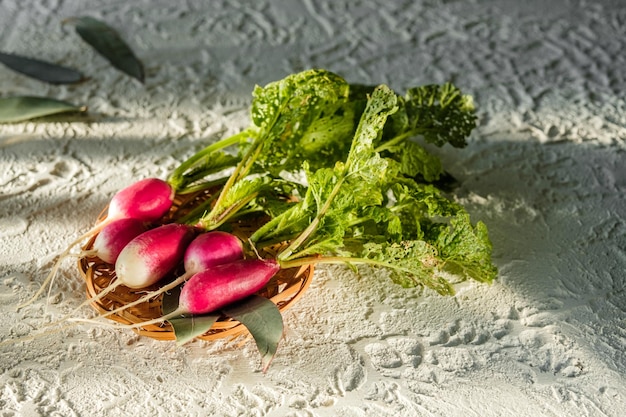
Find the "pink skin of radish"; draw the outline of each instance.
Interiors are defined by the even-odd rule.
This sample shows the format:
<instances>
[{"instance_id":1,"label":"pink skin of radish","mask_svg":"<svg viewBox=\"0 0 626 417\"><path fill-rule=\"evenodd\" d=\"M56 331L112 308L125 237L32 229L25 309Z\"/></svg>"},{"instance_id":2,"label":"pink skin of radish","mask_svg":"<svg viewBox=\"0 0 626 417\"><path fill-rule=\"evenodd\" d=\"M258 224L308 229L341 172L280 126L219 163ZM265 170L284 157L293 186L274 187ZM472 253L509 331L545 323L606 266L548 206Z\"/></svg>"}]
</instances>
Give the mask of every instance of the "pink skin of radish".
<instances>
[{"instance_id":1,"label":"pink skin of radish","mask_svg":"<svg viewBox=\"0 0 626 417\"><path fill-rule=\"evenodd\" d=\"M160 219L171 208L175 194L174 188L168 182L155 178L147 178L136 182L122 189L115 194L110 202L106 218L90 230L79 237L69 245L58 257L50 272L39 289L31 299L21 304L17 308L22 308L32 303L38 298L48 285L52 288L52 283L62 261L69 256L71 249L84 240L103 230L106 226L114 221L125 218L132 218L143 221L152 221Z\"/></svg>"},{"instance_id":2,"label":"pink skin of radish","mask_svg":"<svg viewBox=\"0 0 626 417\"><path fill-rule=\"evenodd\" d=\"M107 219L129 218L133 218L146 221L154 221L160 219L171 208L175 192L172 186L165 181L155 178L148 178L136 182L125 188L117 192L111 200L109 205Z\"/></svg>"},{"instance_id":3,"label":"pink skin of radish","mask_svg":"<svg viewBox=\"0 0 626 417\"><path fill-rule=\"evenodd\" d=\"M179 300L178 314L190 313L197 315L209 313L255 293L264 287L275 274L280 270L280 266L275 260L251 259L245 259L209 268L192 276L182 288Z\"/></svg>"},{"instance_id":4,"label":"pink skin of radish","mask_svg":"<svg viewBox=\"0 0 626 417\"><path fill-rule=\"evenodd\" d=\"M155 291L149 292L137 300L100 315L101 318L110 316L138 304L146 302L155 297L163 293L172 289L186 281L189 277L197 273L217 265L229 263L238 260L243 259L244 255L243 245L240 239L229 233L218 231L211 231L199 235L190 243L185 252L184 261L185 273L171 282Z\"/></svg>"},{"instance_id":5,"label":"pink skin of radish","mask_svg":"<svg viewBox=\"0 0 626 417\"><path fill-rule=\"evenodd\" d=\"M92 254L98 257L105 262L111 264L115 264L116 260L123 249L131 240L148 230L148 228L145 222L134 218L124 218L113 221L104 227L95 239L91 250L84 252L89 255Z\"/></svg>"},{"instance_id":6,"label":"pink skin of radish","mask_svg":"<svg viewBox=\"0 0 626 417\"><path fill-rule=\"evenodd\" d=\"M162 279L182 261L187 247L193 239L196 233L196 229L187 225L171 223L150 230L141 234L129 242L120 253L115 264L115 269L118 281L114 285L122 284L130 288L143 288L154 284Z\"/></svg>"},{"instance_id":7,"label":"pink skin of radish","mask_svg":"<svg viewBox=\"0 0 626 417\"><path fill-rule=\"evenodd\" d=\"M185 273L191 275L216 265L223 264L242 259L244 255L243 245L240 239L234 235L223 231L211 231L199 235L192 241L185 252L184 261Z\"/></svg>"}]
</instances>

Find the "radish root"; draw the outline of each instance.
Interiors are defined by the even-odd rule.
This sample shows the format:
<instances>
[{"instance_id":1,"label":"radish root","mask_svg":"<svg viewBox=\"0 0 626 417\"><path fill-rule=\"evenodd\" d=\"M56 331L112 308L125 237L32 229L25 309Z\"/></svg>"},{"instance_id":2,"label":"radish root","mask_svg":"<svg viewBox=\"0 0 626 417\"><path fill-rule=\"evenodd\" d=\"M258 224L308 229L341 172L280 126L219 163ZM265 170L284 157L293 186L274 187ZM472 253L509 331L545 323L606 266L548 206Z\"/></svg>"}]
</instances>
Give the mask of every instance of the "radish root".
<instances>
[{"instance_id":1,"label":"radish root","mask_svg":"<svg viewBox=\"0 0 626 417\"><path fill-rule=\"evenodd\" d=\"M17 311L35 302L46 289L48 287L48 298L49 300L54 280L63 261L69 257L78 257L89 256L95 251L84 251L79 254L71 254L70 251L84 240L93 236L101 231L110 221L105 220L98 224L71 243L58 257L51 270L36 293L28 300L20 304L16 308Z\"/></svg>"}]
</instances>

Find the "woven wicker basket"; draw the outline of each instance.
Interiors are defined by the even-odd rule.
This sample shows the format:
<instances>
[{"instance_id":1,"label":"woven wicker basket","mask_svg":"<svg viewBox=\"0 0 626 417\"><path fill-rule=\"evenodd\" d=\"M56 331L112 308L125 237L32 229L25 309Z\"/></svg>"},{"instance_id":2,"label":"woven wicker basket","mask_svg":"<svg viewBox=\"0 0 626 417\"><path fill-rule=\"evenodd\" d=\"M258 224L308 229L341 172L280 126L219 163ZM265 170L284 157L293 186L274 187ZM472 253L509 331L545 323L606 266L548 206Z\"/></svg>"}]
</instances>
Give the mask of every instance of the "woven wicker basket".
<instances>
[{"instance_id":1,"label":"woven wicker basket","mask_svg":"<svg viewBox=\"0 0 626 417\"><path fill-rule=\"evenodd\" d=\"M306 265L302 267L280 270L258 294L269 299L276 304L281 312L293 305L304 293L309 286L314 272L313 265ZM115 278L114 266L106 263L96 257L87 257L79 260L78 265L79 271L86 281L87 297L92 298L108 286ZM134 324L161 317L161 295L152 300L128 308L107 318L123 324ZM158 288L153 287L134 290L123 286L119 287L91 305L99 313L105 313L137 300L146 292ZM176 197L172 209L162 220L163 224L175 221L209 199L216 188L199 193ZM198 338L209 340L227 337L235 337L247 333L247 329L239 322L227 317L221 317L208 332ZM175 336L171 326L166 322L159 325L148 325L141 328L133 329L138 334L160 340L174 340ZM251 234L268 219L261 217L236 221L230 224L233 233L245 241ZM267 258L273 257L285 243L264 248L258 255ZM92 236L83 249L91 249L96 236ZM172 279L183 271L178 271L170 277ZM104 214L99 217L99 222L105 219Z\"/></svg>"}]
</instances>

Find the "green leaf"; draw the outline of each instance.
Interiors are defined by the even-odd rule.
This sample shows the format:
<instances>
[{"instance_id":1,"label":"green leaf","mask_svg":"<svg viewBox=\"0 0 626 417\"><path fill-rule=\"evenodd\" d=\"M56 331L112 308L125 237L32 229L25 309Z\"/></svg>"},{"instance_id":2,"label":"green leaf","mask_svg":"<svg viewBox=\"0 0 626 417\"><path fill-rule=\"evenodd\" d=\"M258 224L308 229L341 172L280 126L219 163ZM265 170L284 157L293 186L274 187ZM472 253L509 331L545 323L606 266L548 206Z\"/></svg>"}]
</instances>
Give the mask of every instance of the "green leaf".
<instances>
[{"instance_id":1,"label":"green leaf","mask_svg":"<svg viewBox=\"0 0 626 417\"><path fill-rule=\"evenodd\" d=\"M45 116L64 113L77 112L82 112L86 111L86 107L79 107L67 102L44 97L30 96L17 96L15 97L0 98L0 123L10 123L23 121Z\"/></svg>"},{"instance_id":2,"label":"green leaf","mask_svg":"<svg viewBox=\"0 0 626 417\"><path fill-rule=\"evenodd\" d=\"M44 61L13 54L9 54L0 52L0 62L9 68L15 71L35 79L53 84L70 84L82 82L86 79L81 73L73 69Z\"/></svg>"},{"instance_id":3,"label":"green leaf","mask_svg":"<svg viewBox=\"0 0 626 417\"><path fill-rule=\"evenodd\" d=\"M305 199L293 204L286 210L274 217L254 232L250 239L253 243L266 242L282 242L290 239L306 228L310 221L314 216L314 205L311 205L311 199Z\"/></svg>"},{"instance_id":4,"label":"green leaf","mask_svg":"<svg viewBox=\"0 0 626 417\"><path fill-rule=\"evenodd\" d=\"M331 121L335 123L340 122L331 116L348 96L349 86L343 78L329 71L314 69L290 75L281 80L270 83L263 87L257 86L254 91L251 113L252 122L261 130L258 140L262 142L263 150L255 163L277 176L282 170L294 171L299 169L305 154L310 154L303 146L310 146L311 137L303 145L300 140L309 130L312 124L320 118L331 117ZM338 130L343 132L347 129L339 123Z\"/></svg>"},{"instance_id":5,"label":"green leaf","mask_svg":"<svg viewBox=\"0 0 626 417\"><path fill-rule=\"evenodd\" d=\"M386 86L379 86L373 92L361 117L345 163L337 162L334 168L321 168L312 173L309 169L308 163L304 162L303 167L307 175L308 190L303 200L283 217L290 220L288 233L298 233L287 248L279 255L279 259L285 260L317 253L324 253L339 249L342 245L348 214L359 208L379 204L383 201L381 186L385 183L387 164L373 148L373 143L381 134L388 116L396 110L396 94ZM263 233L280 234L283 230L277 228L278 224L273 224L272 229L264 228Z\"/></svg>"},{"instance_id":6,"label":"green leaf","mask_svg":"<svg viewBox=\"0 0 626 417\"><path fill-rule=\"evenodd\" d=\"M182 190L186 187L189 187L197 181L199 181L208 176L222 171L228 168L231 168L239 162L239 158L226 152L216 151L198 161L191 169L184 173L182 179L178 184L177 189Z\"/></svg>"},{"instance_id":7,"label":"green leaf","mask_svg":"<svg viewBox=\"0 0 626 417\"><path fill-rule=\"evenodd\" d=\"M210 329L220 316L218 315L209 315L195 316L192 315L188 316L181 316L167 320L171 325L175 334L177 345L182 345L206 333ZM164 315L175 311L178 306L178 302L180 293L180 286L163 295L162 301L162 314Z\"/></svg>"},{"instance_id":8,"label":"green leaf","mask_svg":"<svg viewBox=\"0 0 626 417\"><path fill-rule=\"evenodd\" d=\"M143 65L127 44L116 31L105 23L94 18L85 16L67 19L68 21L74 23L76 31L82 39L96 50L100 54L104 57L115 67L130 76L144 83L144 70Z\"/></svg>"},{"instance_id":9,"label":"green leaf","mask_svg":"<svg viewBox=\"0 0 626 417\"><path fill-rule=\"evenodd\" d=\"M430 85L409 89L405 98L405 107L411 128L423 135L426 141L441 146L446 143L450 143L453 147L463 147L467 145L466 139L476 126L475 108L471 96L463 95L460 90L450 83L442 85Z\"/></svg>"},{"instance_id":10,"label":"green leaf","mask_svg":"<svg viewBox=\"0 0 626 417\"><path fill-rule=\"evenodd\" d=\"M404 287L424 286L432 289L443 295L454 295L454 290L451 284L443 277L439 275L438 268L442 261L438 258L436 248L424 241L418 240L412 241L403 241L399 243L368 243L364 245L363 258L379 262L379 266L386 267L391 273L392 280Z\"/></svg>"},{"instance_id":11,"label":"green leaf","mask_svg":"<svg viewBox=\"0 0 626 417\"><path fill-rule=\"evenodd\" d=\"M386 165L382 160L374 148L374 142L382 136L383 130L389 116L393 115L398 110L397 103L397 96L389 87L382 85L376 88L372 94L362 115L356 130L345 164L351 176L354 172L359 172L366 180L377 179L384 170L380 167Z\"/></svg>"},{"instance_id":12,"label":"green leaf","mask_svg":"<svg viewBox=\"0 0 626 417\"><path fill-rule=\"evenodd\" d=\"M471 278L481 282L491 282L497 277L497 268L492 264L491 259L492 244L488 236L487 229L483 222L478 222L474 228L471 223L469 214L464 211L455 216L447 227L439 227L434 243L438 250L441 258L445 261L445 269L450 272L466 278Z\"/></svg>"},{"instance_id":13,"label":"green leaf","mask_svg":"<svg viewBox=\"0 0 626 417\"><path fill-rule=\"evenodd\" d=\"M440 159L435 155L431 154L418 144L407 140L399 144L385 149L391 153L390 158L398 162L400 171L402 174L420 181L425 181L430 183L438 180L443 173L443 169Z\"/></svg>"},{"instance_id":14,"label":"green leaf","mask_svg":"<svg viewBox=\"0 0 626 417\"><path fill-rule=\"evenodd\" d=\"M366 99L354 101L340 102L330 106L325 110L309 125L297 144L299 158L308 162L310 169L315 170L319 168L332 166L335 162L344 160L347 155L359 120L365 106Z\"/></svg>"},{"instance_id":15,"label":"green leaf","mask_svg":"<svg viewBox=\"0 0 626 417\"><path fill-rule=\"evenodd\" d=\"M282 316L278 308L272 301L260 296L254 295L221 310L226 315L241 322L248 330L255 340L258 350L261 355L263 373L267 370L271 362L277 351L278 345L282 338L284 329Z\"/></svg>"},{"instance_id":16,"label":"green leaf","mask_svg":"<svg viewBox=\"0 0 626 417\"><path fill-rule=\"evenodd\" d=\"M199 222L204 227L211 230L217 228L230 218L233 214L237 212L254 200L262 190L268 186L266 179L260 177L250 178L247 177L235 183L232 187L227 190L222 192L221 198L207 215L202 217Z\"/></svg>"}]
</instances>

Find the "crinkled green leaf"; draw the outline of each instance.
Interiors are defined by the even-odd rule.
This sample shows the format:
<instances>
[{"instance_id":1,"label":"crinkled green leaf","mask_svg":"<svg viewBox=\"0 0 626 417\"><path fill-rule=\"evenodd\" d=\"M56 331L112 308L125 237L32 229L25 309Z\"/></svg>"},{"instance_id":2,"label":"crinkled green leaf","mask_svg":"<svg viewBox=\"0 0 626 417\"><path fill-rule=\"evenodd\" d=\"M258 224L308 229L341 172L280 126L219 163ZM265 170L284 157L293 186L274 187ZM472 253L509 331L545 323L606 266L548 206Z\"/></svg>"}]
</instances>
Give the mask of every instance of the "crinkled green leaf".
<instances>
[{"instance_id":1,"label":"crinkled green leaf","mask_svg":"<svg viewBox=\"0 0 626 417\"><path fill-rule=\"evenodd\" d=\"M364 246L363 258L378 261L380 266L387 268L391 273L392 280L404 287L424 286L432 289L443 295L451 295L455 293L452 286L446 279L439 275L437 270L442 263L437 254L436 248L424 241L415 240L413 241L403 241L399 243L369 243Z\"/></svg>"},{"instance_id":2,"label":"crinkled green leaf","mask_svg":"<svg viewBox=\"0 0 626 417\"><path fill-rule=\"evenodd\" d=\"M167 319L172 326L176 339L177 345L182 345L192 340L197 337L201 336L211 329L211 328L220 316L218 315L203 315L199 316L188 315ZM179 304L180 286L163 295L162 302L162 314L166 315L176 310Z\"/></svg>"},{"instance_id":3,"label":"crinkled green leaf","mask_svg":"<svg viewBox=\"0 0 626 417\"><path fill-rule=\"evenodd\" d=\"M262 368L265 373L277 351L278 345L282 338L284 329L282 316L278 308L272 301L260 296L253 295L235 304L226 307L221 310L224 314L237 320L245 326L253 337L255 341L262 360Z\"/></svg>"},{"instance_id":4,"label":"crinkled green leaf","mask_svg":"<svg viewBox=\"0 0 626 417\"><path fill-rule=\"evenodd\" d=\"M471 96L463 95L460 90L449 83L442 85L428 85L409 89L405 98L405 107L409 125L420 134L424 136L426 141L441 146L446 143L450 143L453 147L463 147L467 145L466 139L476 126L475 107Z\"/></svg>"},{"instance_id":5,"label":"crinkled green leaf","mask_svg":"<svg viewBox=\"0 0 626 417\"><path fill-rule=\"evenodd\" d=\"M348 168L349 175L353 175L358 172L360 176L367 180L378 180L384 169L384 163L374 148L374 142L382 136L384 126L389 116L393 114L397 111L397 97L395 93L386 86L382 85L375 89L367 103L356 130L345 164Z\"/></svg>"},{"instance_id":6,"label":"crinkled green leaf","mask_svg":"<svg viewBox=\"0 0 626 417\"><path fill-rule=\"evenodd\" d=\"M0 98L0 123L9 123L18 122L51 115L75 112L84 112L87 108L74 105L64 101L44 97L28 96L17 96L13 97Z\"/></svg>"},{"instance_id":7,"label":"crinkled green leaf","mask_svg":"<svg viewBox=\"0 0 626 417\"><path fill-rule=\"evenodd\" d=\"M144 81L144 70L142 62L136 57L134 53L128 45L121 37L117 31L105 23L92 17L85 16L68 19L71 22L75 24L75 30L83 40L91 46L101 55L105 58L115 67L121 71L143 83Z\"/></svg>"},{"instance_id":8,"label":"crinkled green leaf","mask_svg":"<svg viewBox=\"0 0 626 417\"><path fill-rule=\"evenodd\" d=\"M305 152L300 141L315 120L329 116L339 103L343 102L348 97L349 86L345 80L332 72L314 69L293 74L281 80L270 83L263 87L258 86L254 89L251 116L253 123L262 130L258 140L263 142L263 151L259 156L256 163L276 175L282 170L294 171L299 169Z\"/></svg>"},{"instance_id":9,"label":"crinkled green leaf","mask_svg":"<svg viewBox=\"0 0 626 417\"><path fill-rule=\"evenodd\" d=\"M399 144L386 149L391 154L390 157L399 163L399 169L402 174L415 179L431 183L439 179L443 172L443 168L440 159L435 155L428 152L420 145L412 141L404 141Z\"/></svg>"},{"instance_id":10,"label":"crinkled green leaf","mask_svg":"<svg viewBox=\"0 0 626 417\"><path fill-rule=\"evenodd\" d=\"M441 191L434 186L429 184L421 184L408 180L394 183L390 188L396 199L393 209L410 209L416 213L416 217L425 218L448 217L454 215L462 209L460 205L442 195Z\"/></svg>"},{"instance_id":11,"label":"crinkled green leaf","mask_svg":"<svg viewBox=\"0 0 626 417\"><path fill-rule=\"evenodd\" d=\"M355 207L365 207L382 203L383 198L381 186L385 181L386 163L373 148L374 141L381 135L387 116L396 110L395 93L385 86L381 86L373 92L359 123L345 163L338 163L332 168L321 168L312 173L308 168L308 163L303 164L307 177L308 189L304 199L291 210L254 235L251 239L267 240L271 236L286 236L293 237L298 228L302 233L295 237L288 250L282 254L286 259L294 251L298 251L300 256L313 253L323 253L337 250L342 246L346 223L345 219ZM285 224L289 229L277 228Z\"/></svg>"},{"instance_id":12,"label":"crinkled green leaf","mask_svg":"<svg viewBox=\"0 0 626 417\"><path fill-rule=\"evenodd\" d=\"M290 240L306 228L315 215L316 203L309 188L304 198L297 202L293 203L290 207L271 219L257 230L249 239L253 242L280 242Z\"/></svg>"},{"instance_id":13,"label":"crinkled green leaf","mask_svg":"<svg viewBox=\"0 0 626 417\"><path fill-rule=\"evenodd\" d=\"M451 220L447 227L438 227L434 244L438 251L440 256L445 262L445 269L450 272L466 278L471 278L481 282L490 282L494 280L497 274L497 268L492 264L491 259L492 244L488 236L487 229L483 222L478 222L475 227L471 224L469 215L465 212L461 212Z\"/></svg>"},{"instance_id":14,"label":"crinkled green leaf","mask_svg":"<svg viewBox=\"0 0 626 417\"><path fill-rule=\"evenodd\" d=\"M26 57L14 54L9 54L0 52L0 62L9 68L17 72L38 80L53 84L70 84L82 82L85 78L82 73L74 69L33 58Z\"/></svg>"},{"instance_id":15,"label":"crinkled green leaf","mask_svg":"<svg viewBox=\"0 0 626 417\"><path fill-rule=\"evenodd\" d=\"M302 160L306 160L312 170L331 166L338 161L343 161L348 153L359 119L365 105L366 100L341 101L321 113L308 127L298 142L298 155Z\"/></svg>"},{"instance_id":16,"label":"crinkled green leaf","mask_svg":"<svg viewBox=\"0 0 626 417\"><path fill-rule=\"evenodd\" d=\"M305 192L306 187L301 184L279 178L267 179L267 187L262 188L258 196L252 202L249 207L249 211L260 213L261 212L267 214L270 220L290 210L298 200Z\"/></svg>"}]
</instances>

